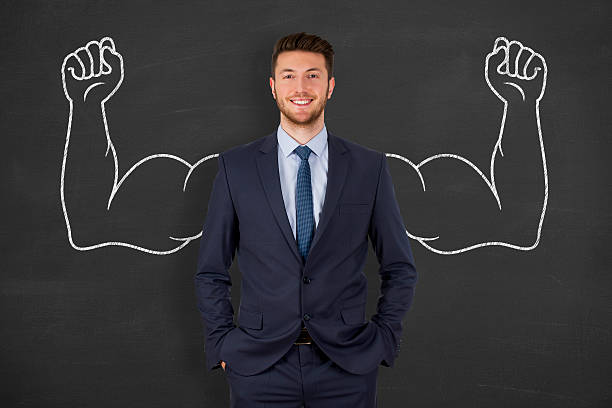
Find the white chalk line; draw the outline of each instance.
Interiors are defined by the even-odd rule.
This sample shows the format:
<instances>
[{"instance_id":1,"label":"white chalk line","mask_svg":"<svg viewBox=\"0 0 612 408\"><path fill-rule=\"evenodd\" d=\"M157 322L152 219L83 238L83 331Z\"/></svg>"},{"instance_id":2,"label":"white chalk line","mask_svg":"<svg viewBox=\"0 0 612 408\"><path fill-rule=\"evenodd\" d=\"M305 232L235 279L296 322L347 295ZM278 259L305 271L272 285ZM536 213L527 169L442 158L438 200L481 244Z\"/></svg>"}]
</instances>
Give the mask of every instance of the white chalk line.
<instances>
[{"instance_id":1,"label":"white chalk line","mask_svg":"<svg viewBox=\"0 0 612 408\"><path fill-rule=\"evenodd\" d=\"M449 158L460 160L468 165L483 179L498 203L499 210L501 211L501 202L496 187L494 169L495 158L498 149L503 158L503 152L501 147L508 105L507 100L500 95L491 84L488 76L489 62L490 57L497 53L498 48L506 48L505 60L497 68L498 73L512 76L525 80L531 80L536 77L540 67L535 67L533 76L527 76L527 67L535 56L540 58L543 64L543 80L541 92L536 99L535 108L537 127L543 167L544 183L544 201L539 221L535 240L533 244L523 246L501 241L488 241L452 250L440 250L427 243L439 239L439 236L431 237L424 237L415 235L406 230L406 234L411 238L417 240L421 245L435 253L445 255L452 255L487 246L501 246L524 251L533 250L539 243L548 200L548 175L541 126L539 105L544 93L548 71L545 59L538 53L516 41L509 42L505 37L498 37L495 42L494 49L486 58L484 73L487 84L497 97L504 103L504 107L497 141L493 149L490 164L490 182L477 166L467 159L453 154L440 154L432 156L416 164L401 155L386 152L387 157L397 158L409 164L418 174L424 191L427 189L420 167L429 162L436 159ZM523 70L523 76L512 74L507 71L508 61L508 49L511 44L515 44L528 51L532 53L528 59ZM505 84L516 85L525 99L524 93L518 85L504 82ZM518 71L517 63L515 63L515 71ZM500 68L505 64L506 70ZM516 59L520 56L520 51Z\"/></svg>"},{"instance_id":2,"label":"white chalk line","mask_svg":"<svg viewBox=\"0 0 612 408\"><path fill-rule=\"evenodd\" d=\"M512 82L504 82L503 84L509 85L515 87L521 94L523 102L524 100L525 102L525 94L522 88L518 85Z\"/></svg>"},{"instance_id":3,"label":"white chalk line","mask_svg":"<svg viewBox=\"0 0 612 408\"><path fill-rule=\"evenodd\" d=\"M496 69L498 73L525 80L534 79L541 68L536 66L532 76L527 76L527 69L535 55L543 62L543 86L535 104L536 119L543 165L545 190L544 201L535 241L532 245L523 246L501 241L484 242L454 250L439 250L426 242L438 240L440 236L424 237L415 235L406 230L406 234L434 253L445 255L452 255L487 246L501 246L524 251L535 249L539 242L548 199L548 176L540 121L539 104L545 90L547 74L547 66L544 57L517 41L510 42L504 37L499 37L495 40L494 50L486 56L485 71L485 80L492 91L504 104L498 139L493 149L490 165L490 179L472 162L461 156L449 153L433 155L417 164L398 154L386 153L386 156L399 159L408 164L416 171L420 179L422 188L426 192L426 184L419 167L433 160L447 158L462 161L473 169L484 181L495 198L501 211L501 202L495 185L494 164L497 151L503 156L502 140L507 112L508 102L495 89L491 84L488 77L489 58L497 52L498 48L506 48L505 58ZM178 251L192 241L201 237L203 232L187 237L167 237L174 240L183 242L172 250L160 251L125 242L112 241L86 246L79 246L74 241L65 202L64 191L65 168L71 131L73 112L73 102L68 93L65 76L65 66L68 59L80 51L85 51L90 55L89 47L96 44L100 45L106 41L112 45L100 48L101 75L111 73L111 67L103 59L104 48L109 48L120 60L121 77L116 87L101 103L101 108L107 143L106 157L112 150L115 170L113 187L107 205L108 211L115 195L124 181L136 168L149 160L160 158L169 158L184 164L188 169L183 186L184 192L191 173L200 164L220 154L211 154L201 159L193 165L178 156L162 153L148 156L135 163L118 181L118 157L110 136L105 108L105 103L118 89L124 78L124 69L121 55L115 52L114 41L109 37L104 37L99 43L92 41L88 43L87 48L82 47L67 55L63 62L61 72L64 91L69 103L69 115L61 173L60 192L63 212L67 227L69 242L73 248L83 251L114 245L122 246L157 255L167 255ZM515 62L515 73L509 72L508 49L513 43L521 47ZM524 50L531 53L523 69L522 75L517 75L518 67L518 58ZM503 82L520 90L524 102L525 95L520 85L510 82ZM83 62L77 57L83 73L85 72ZM88 88L85 95L94 87L102 83L96 83ZM68 68L75 77L73 68ZM88 80L91 76L80 78Z\"/></svg>"},{"instance_id":4,"label":"white chalk line","mask_svg":"<svg viewBox=\"0 0 612 408\"><path fill-rule=\"evenodd\" d=\"M102 85L105 83L103 82L96 82L88 87L84 93L83 101L85 102L87 97L87 94L94 88L100 85Z\"/></svg>"},{"instance_id":5,"label":"white chalk line","mask_svg":"<svg viewBox=\"0 0 612 408\"><path fill-rule=\"evenodd\" d=\"M118 170L119 166L117 153L110 136L105 107L106 101L112 97L123 81L124 75L123 61L121 55L115 52L114 41L109 37L104 37L100 42L90 41L86 47L78 48L76 52L68 54L63 61L61 72L63 88L69 103L69 115L66 136L66 141L63 155L60 186L60 194L64 218L66 223L69 243L74 249L82 251L91 250L107 246L122 246L157 255L165 255L177 252L192 241L201 237L202 231L195 235L184 237L168 237L169 239L183 243L169 250L163 251L144 247L127 242L115 241L109 241L87 246L78 245L73 239L71 226L66 206L64 190L65 169L69 146L74 108L73 101L70 97L67 88L65 74L67 60L80 51L84 51L91 56L89 49L90 45L96 45L100 48L101 74L111 74L111 67L103 59L103 51L107 48L120 59L120 78L117 85L109 95L102 100L101 105L102 116L107 142L106 156L112 150L114 166L114 178L113 187L107 205L107 211L109 210L113 199L124 181L137 167L152 159L161 158L167 158L175 160L185 165L188 169L183 185L183 192L185 191L188 180L194 169L201 163L218 156L218 154L211 154L199 160L193 165L180 157L170 154L156 154L145 157L132 166L118 182ZM94 87L103 83L95 83L86 89L85 96ZM75 59L81 66L83 74L85 72L84 65L79 57ZM79 79L86 79L99 75L87 75ZM100 47L104 42L110 42L109 47ZM68 68L74 77L78 79L72 68ZM93 72L93 62L90 70ZM109 69L104 71L105 66Z\"/></svg>"}]
</instances>

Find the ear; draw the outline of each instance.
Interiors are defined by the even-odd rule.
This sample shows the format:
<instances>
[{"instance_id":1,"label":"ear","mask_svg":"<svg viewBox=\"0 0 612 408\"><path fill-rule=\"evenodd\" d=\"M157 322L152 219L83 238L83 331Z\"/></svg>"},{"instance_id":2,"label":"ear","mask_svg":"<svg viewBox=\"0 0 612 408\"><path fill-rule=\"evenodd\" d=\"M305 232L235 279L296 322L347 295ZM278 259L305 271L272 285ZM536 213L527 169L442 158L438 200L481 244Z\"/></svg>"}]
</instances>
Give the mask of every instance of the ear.
<instances>
[{"instance_id":1,"label":"ear","mask_svg":"<svg viewBox=\"0 0 612 408\"><path fill-rule=\"evenodd\" d=\"M269 79L269 82L272 94L274 98L275 100L276 98L276 96L274 86L274 80L271 76Z\"/></svg>"},{"instance_id":2,"label":"ear","mask_svg":"<svg viewBox=\"0 0 612 408\"><path fill-rule=\"evenodd\" d=\"M329 79L329 88L328 92L327 99L331 99L331 96L333 92L335 85L335 77L333 77Z\"/></svg>"}]
</instances>

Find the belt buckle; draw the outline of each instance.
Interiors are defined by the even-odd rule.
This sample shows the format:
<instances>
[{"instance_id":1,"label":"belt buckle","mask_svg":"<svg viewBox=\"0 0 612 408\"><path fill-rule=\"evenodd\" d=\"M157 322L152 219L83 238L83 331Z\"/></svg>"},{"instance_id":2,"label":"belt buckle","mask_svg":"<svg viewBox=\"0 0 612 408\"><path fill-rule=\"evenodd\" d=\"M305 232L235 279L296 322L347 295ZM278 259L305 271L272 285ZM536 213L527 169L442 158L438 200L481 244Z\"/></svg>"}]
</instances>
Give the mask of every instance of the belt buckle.
<instances>
[{"instance_id":1,"label":"belt buckle","mask_svg":"<svg viewBox=\"0 0 612 408\"><path fill-rule=\"evenodd\" d=\"M302 329L298 338L294 343L296 345L301 345L312 344L312 340L306 328L302 328Z\"/></svg>"}]
</instances>

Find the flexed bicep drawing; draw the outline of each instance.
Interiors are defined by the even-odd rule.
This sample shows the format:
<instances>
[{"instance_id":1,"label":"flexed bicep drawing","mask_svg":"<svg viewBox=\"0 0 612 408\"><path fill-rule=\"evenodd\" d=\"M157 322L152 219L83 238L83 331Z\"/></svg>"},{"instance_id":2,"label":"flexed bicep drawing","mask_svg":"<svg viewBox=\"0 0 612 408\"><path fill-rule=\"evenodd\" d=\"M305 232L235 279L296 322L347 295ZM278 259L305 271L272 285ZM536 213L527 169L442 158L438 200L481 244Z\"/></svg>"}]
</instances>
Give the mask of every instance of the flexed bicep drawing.
<instances>
[{"instance_id":1,"label":"flexed bicep drawing","mask_svg":"<svg viewBox=\"0 0 612 408\"><path fill-rule=\"evenodd\" d=\"M203 187L195 180L206 161L219 155L212 154L192 163L172 154L154 154L141 159L120 175L120 166L118 154L111 138L105 104L119 88L124 78L123 59L111 38L106 37L99 41L92 41L65 57L61 70L64 92L70 107L65 148L62 165L60 189L62 205L70 243L77 250L89 250L111 245L124 246L154 254L162 255L176 252L201 235L201 216L196 220L184 220L185 207L175 203L187 200L188 193ZM200 213L205 209L205 201L200 208Z\"/></svg>"},{"instance_id":2,"label":"flexed bicep drawing","mask_svg":"<svg viewBox=\"0 0 612 408\"><path fill-rule=\"evenodd\" d=\"M484 74L486 83L503 105L499 132L493 142L489 169L483 170L464 157L451 153L437 154L415 163L399 154L387 153L389 157L403 161L405 170L399 176L408 180L409 196L412 203L410 209L417 208L421 211L403 211L408 235L430 250L440 254L454 254L485 246L502 246L519 250L532 250L539 244L548 198L548 176L540 120L539 105L546 87L547 67L545 60L540 54L519 42L500 37L495 40L492 51L485 57Z\"/></svg>"},{"instance_id":3,"label":"flexed bicep drawing","mask_svg":"<svg viewBox=\"0 0 612 408\"><path fill-rule=\"evenodd\" d=\"M521 250L534 249L539 242L548 194L547 174L538 106L546 85L547 66L541 55L520 43L499 37L485 60L485 81L503 105L499 133L493 147L489 169L482 171L466 158L451 153L437 154L416 164L399 153L386 153L387 157L399 160L403 164L401 172L393 172L394 180L403 180L409 189L410 210L400 202L408 235L433 252L444 254L453 254L488 245L498 245ZM60 196L70 244L77 250L90 250L106 246L117 245L159 255L176 252L201 236L202 215L207 202L194 203L200 208L200 216L191 218L180 204L194 201L190 194L200 197L199 191L210 186L197 180L206 172L216 172L216 165L207 167L218 154L210 154L193 163L171 154L156 154L145 157L125 170L121 169L119 156L111 138L105 105L120 87L124 77L124 62L112 39L107 36L99 41L91 41L65 57L61 69L63 88L69 103L69 113L60 184ZM526 183L515 179L518 167L531 177ZM522 228L525 234L513 235L508 225ZM457 208L468 208L477 213L470 215L457 212ZM523 216L525 206L538 218ZM415 211L421 209L437 209L430 213Z\"/></svg>"}]
</instances>

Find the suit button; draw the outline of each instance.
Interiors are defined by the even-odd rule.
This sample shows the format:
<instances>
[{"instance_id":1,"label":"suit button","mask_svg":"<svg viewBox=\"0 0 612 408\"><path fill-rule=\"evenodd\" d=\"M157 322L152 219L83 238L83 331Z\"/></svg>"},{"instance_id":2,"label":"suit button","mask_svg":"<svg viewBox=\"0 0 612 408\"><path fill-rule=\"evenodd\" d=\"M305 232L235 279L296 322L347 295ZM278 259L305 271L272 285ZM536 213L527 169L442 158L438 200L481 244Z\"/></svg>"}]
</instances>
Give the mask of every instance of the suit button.
<instances>
[{"instance_id":1,"label":"suit button","mask_svg":"<svg viewBox=\"0 0 612 408\"><path fill-rule=\"evenodd\" d=\"M309 284L311 281L311 279L309 277L305 276L303 277L303 281L305 284Z\"/></svg>"},{"instance_id":2,"label":"suit button","mask_svg":"<svg viewBox=\"0 0 612 408\"><path fill-rule=\"evenodd\" d=\"M304 313L303 319L307 321L310 320L311 316L307 313L305 315Z\"/></svg>"}]
</instances>

